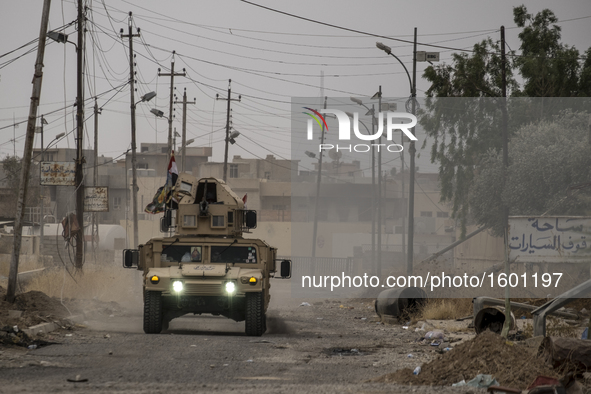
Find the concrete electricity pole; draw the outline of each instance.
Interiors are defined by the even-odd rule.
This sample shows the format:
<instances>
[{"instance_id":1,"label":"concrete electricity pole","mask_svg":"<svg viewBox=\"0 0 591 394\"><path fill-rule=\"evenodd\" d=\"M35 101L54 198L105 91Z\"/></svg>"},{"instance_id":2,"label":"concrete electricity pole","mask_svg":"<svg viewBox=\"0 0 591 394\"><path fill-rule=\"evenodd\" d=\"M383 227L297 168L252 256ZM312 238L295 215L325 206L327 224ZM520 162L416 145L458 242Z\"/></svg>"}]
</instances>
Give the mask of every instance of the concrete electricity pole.
<instances>
[{"instance_id":1,"label":"concrete electricity pole","mask_svg":"<svg viewBox=\"0 0 591 394\"><path fill-rule=\"evenodd\" d=\"M25 147L22 162L22 169L20 175L20 183L17 203L14 229L13 248L10 267L7 290L6 301L14 304L16 293L17 279L20 249L22 238L22 229L25 206L34 138L36 117L41 91L43 72L43 63L47 32L51 0L44 0L39 38L38 51L35 66L32 91L25 143Z\"/></svg>"},{"instance_id":2,"label":"concrete electricity pole","mask_svg":"<svg viewBox=\"0 0 591 394\"><path fill-rule=\"evenodd\" d=\"M43 246L44 230L44 204L45 198L44 194L45 188L44 186L40 186L41 194L40 220L40 250L42 251ZM41 140L41 162L44 162L45 154L44 156L45 151L44 144L44 126L47 122L42 114L41 117L41 124L40 128Z\"/></svg>"},{"instance_id":3,"label":"concrete electricity pole","mask_svg":"<svg viewBox=\"0 0 591 394\"><path fill-rule=\"evenodd\" d=\"M378 172L377 215L377 271L379 276L381 276L382 264L382 151L381 148L378 152ZM382 112L382 88L380 84L378 94L378 106L379 112ZM378 144L381 144L382 138L381 134L378 141ZM378 129L380 126L378 124Z\"/></svg>"},{"instance_id":4,"label":"concrete electricity pole","mask_svg":"<svg viewBox=\"0 0 591 394\"><path fill-rule=\"evenodd\" d=\"M312 251L311 258L312 256L311 272L313 276L315 272L316 243L317 245L317 232L318 224L320 192L321 184L322 168L323 156L323 152L321 149L319 153L317 180L316 195L314 217L313 229L312 240ZM321 145L324 144L325 132L324 124L321 128ZM326 109L327 105L327 98L325 95L324 100L324 104L323 108Z\"/></svg>"},{"instance_id":5,"label":"concrete electricity pole","mask_svg":"<svg viewBox=\"0 0 591 394\"><path fill-rule=\"evenodd\" d=\"M411 275L413 271L414 243L414 200L415 178L415 153L416 155L415 141L411 139L409 148L410 158L410 166L409 195L408 226L408 241L407 264L407 273ZM415 115L416 109L416 68L417 28L414 28L413 66L412 87L411 95L412 105L412 114ZM414 134L414 126L410 132Z\"/></svg>"},{"instance_id":6,"label":"concrete electricity pole","mask_svg":"<svg viewBox=\"0 0 591 394\"><path fill-rule=\"evenodd\" d=\"M94 113L94 157L93 186L96 187L98 186L98 115L101 114L101 110L98 106L97 99L95 96ZM92 227L91 236L92 241L93 253L95 253L97 245L98 229L98 213L93 211L92 216Z\"/></svg>"},{"instance_id":7,"label":"concrete electricity pole","mask_svg":"<svg viewBox=\"0 0 591 394\"><path fill-rule=\"evenodd\" d=\"M507 170L509 165L508 146L508 118L506 98L507 96L506 67L505 29L502 25L500 29L501 41L502 80L502 99L501 103L502 117L502 142L504 183L506 182ZM503 208L504 232L504 265L505 273L508 278L510 274L509 263L508 249L509 219L509 208L506 204ZM501 335L506 338L511 327L511 319L510 288L508 283L505 287L505 322L502 330Z\"/></svg>"},{"instance_id":8,"label":"concrete electricity pole","mask_svg":"<svg viewBox=\"0 0 591 394\"><path fill-rule=\"evenodd\" d=\"M170 160L172 148L172 131L173 109L174 87L174 76L186 76L185 70L184 68L182 73L174 73L174 66L175 64L174 59L175 51L173 51L173 56L171 62L171 73L160 73L160 67L158 70L158 76L171 76L170 91L170 99L169 110L168 125L169 125L168 132L168 148L166 165L167 167Z\"/></svg>"},{"instance_id":9,"label":"concrete electricity pole","mask_svg":"<svg viewBox=\"0 0 591 394\"><path fill-rule=\"evenodd\" d=\"M82 0L78 0L78 14L77 27L78 31L77 58L77 100L76 104L77 110L76 114L77 132L76 136L77 150L75 173L76 197L76 215L79 227L76 237L76 251L75 268L82 269L84 258L84 197L83 172L83 165L84 161L83 152L83 137L84 115L84 94L83 90L84 86L83 78L84 64L84 44L85 22L84 9Z\"/></svg>"},{"instance_id":10,"label":"concrete electricity pole","mask_svg":"<svg viewBox=\"0 0 591 394\"><path fill-rule=\"evenodd\" d=\"M229 79L228 94L227 98L220 98L218 94L216 94L216 100L227 100L227 117L226 130L225 147L224 158L223 175L223 179L225 183L227 180L228 154L228 148L229 148L228 144L230 141L230 111L231 101L241 101L241 96L239 95L238 99L231 99L231 79Z\"/></svg>"},{"instance_id":11,"label":"concrete electricity pole","mask_svg":"<svg viewBox=\"0 0 591 394\"><path fill-rule=\"evenodd\" d=\"M135 100L134 96L135 90L135 81L133 45L133 37L139 37L139 29L137 30L138 34L132 34L132 12L129 12L128 27L128 35L121 34L121 38L129 38L129 56L130 74L129 78L130 88L131 114L131 139L132 161L132 205L134 242L132 246L134 249L137 248L139 242L138 237L138 220L137 197L137 170L136 147L136 137Z\"/></svg>"},{"instance_id":12,"label":"concrete electricity pole","mask_svg":"<svg viewBox=\"0 0 591 394\"><path fill-rule=\"evenodd\" d=\"M181 148L182 146L181 161L181 172L185 172L186 158L186 127L187 107L186 109L187 104L196 104L196 97L193 102L188 102L187 99L186 88L184 89L183 100L181 103L183 104L183 109L182 132L182 143ZM177 100L173 103L179 103Z\"/></svg>"}]
</instances>

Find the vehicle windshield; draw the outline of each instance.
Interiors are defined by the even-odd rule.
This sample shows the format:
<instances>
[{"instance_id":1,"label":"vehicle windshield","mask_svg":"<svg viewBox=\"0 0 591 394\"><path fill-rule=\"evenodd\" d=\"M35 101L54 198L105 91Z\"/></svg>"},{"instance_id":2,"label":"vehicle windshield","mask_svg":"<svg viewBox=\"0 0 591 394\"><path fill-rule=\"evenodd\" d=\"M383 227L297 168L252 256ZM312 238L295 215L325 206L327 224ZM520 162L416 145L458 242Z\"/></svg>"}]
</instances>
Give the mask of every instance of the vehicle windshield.
<instances>
[{"instance_id":1,"label":"vehicle windshield","mask_svg":"<svg viewBox=\"0 0 591 394\"><path fill-rule=\"evenodd\" d=\"M164 248L161 255L161 262L202 262L202 246L178 245L172 245Z\"/></svg>"},{"instance_id":2,"label":"vehicle windshield","mask_svg":"<svg viewBox=\"0 0 591 394\"><path fill-rule=\"evenodd\" d=\"M256 264L258 260L257 259L256 248L249 246L211 246L211 262L239 263L243 263Z\"/></svg>"}]
</instances>

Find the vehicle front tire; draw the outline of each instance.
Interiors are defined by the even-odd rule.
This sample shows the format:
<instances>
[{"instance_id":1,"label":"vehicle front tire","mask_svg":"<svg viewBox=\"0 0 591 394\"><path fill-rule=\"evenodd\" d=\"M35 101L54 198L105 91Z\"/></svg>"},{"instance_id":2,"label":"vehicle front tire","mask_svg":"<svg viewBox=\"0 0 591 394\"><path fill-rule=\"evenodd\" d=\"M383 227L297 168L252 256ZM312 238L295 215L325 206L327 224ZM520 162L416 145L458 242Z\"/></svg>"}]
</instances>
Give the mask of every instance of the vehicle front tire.
<instances>
[{"instance_id":1,"label":"vehicle front tire","mask_svg":"<svg viewBox=\"0 0 591 394\"><path fill-rule=\"evenodd\" d=\"M144 314L143 318L144 326L144 332L147 334L157 334L162 331L163 315L161 292L150 291L146 291L144 299Z\"/></svg>"},{"instance_id":2,"label":"vehicle front tire","mask_svg":"<svg viewBox=\"0 0 591 394\"><path fill-rule=\"evenodd\" d=\"M257 293L246 293L246 312L245 331L248 336L261 336L266 330L266 318L264 308L264 303L263 292Z\"/></svg>"}]
</instances>

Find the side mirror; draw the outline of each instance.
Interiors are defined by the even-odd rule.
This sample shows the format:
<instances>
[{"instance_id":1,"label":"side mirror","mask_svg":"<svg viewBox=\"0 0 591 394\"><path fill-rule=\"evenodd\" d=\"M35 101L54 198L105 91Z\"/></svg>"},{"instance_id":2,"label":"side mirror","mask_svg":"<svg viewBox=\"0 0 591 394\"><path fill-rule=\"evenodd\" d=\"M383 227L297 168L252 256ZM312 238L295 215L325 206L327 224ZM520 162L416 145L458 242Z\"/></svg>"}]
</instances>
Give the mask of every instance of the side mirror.
<instances>
[{"instance_id":1,"label":"side mirror","mask_svg":"<svg viewBox=\"0 0 591 394\"><path fill-rule=\"evenodd\" d=\"M280 270L280 275L282 279L287 279L291 278L291 264L292 264L291 260L283 260L281 261Z\"/></svg>"},{"instance_id":2,"label":"side mirror","mask_svg":"<svg viewBox=\"0 0 591 394\"><path fill-rule=\"evenodd\" d=\"M245 224L247 228L252 229L256 228L257 226L257 215L256 211L252 210L248 210L245 214Z\"/></svg>"},{"instance_id":3,"label":"side mirror","mask_svg":"<svg viewBox=\"0 0 591 394\"><path fill-rule=\"evenodd\" d=\"M139 250L135 249L124 249L123 252L123 267L126 268L135 268L138 266L139 256Z\"/></svg>"}]
</instances>

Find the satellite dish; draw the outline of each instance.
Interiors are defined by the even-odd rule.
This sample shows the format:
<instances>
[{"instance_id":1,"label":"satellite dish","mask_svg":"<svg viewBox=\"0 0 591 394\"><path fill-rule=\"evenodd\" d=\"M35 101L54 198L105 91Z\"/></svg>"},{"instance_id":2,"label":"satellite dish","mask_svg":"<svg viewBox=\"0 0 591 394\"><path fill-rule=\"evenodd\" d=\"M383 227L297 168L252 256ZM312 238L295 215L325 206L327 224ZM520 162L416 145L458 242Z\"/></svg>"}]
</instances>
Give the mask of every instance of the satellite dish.
<instances>
[{"instance_id":1,"label":"satellite dish","mask_svg":"<svg viewBox=\"0 0 591 394\"><path fill-rule=\"evenodd\" d=\"M331 149L329 152L329 157L335 161L339 161L342 156L342 152L340 151L336 151L335 149Z\"/></svg>"}]
</instances>

